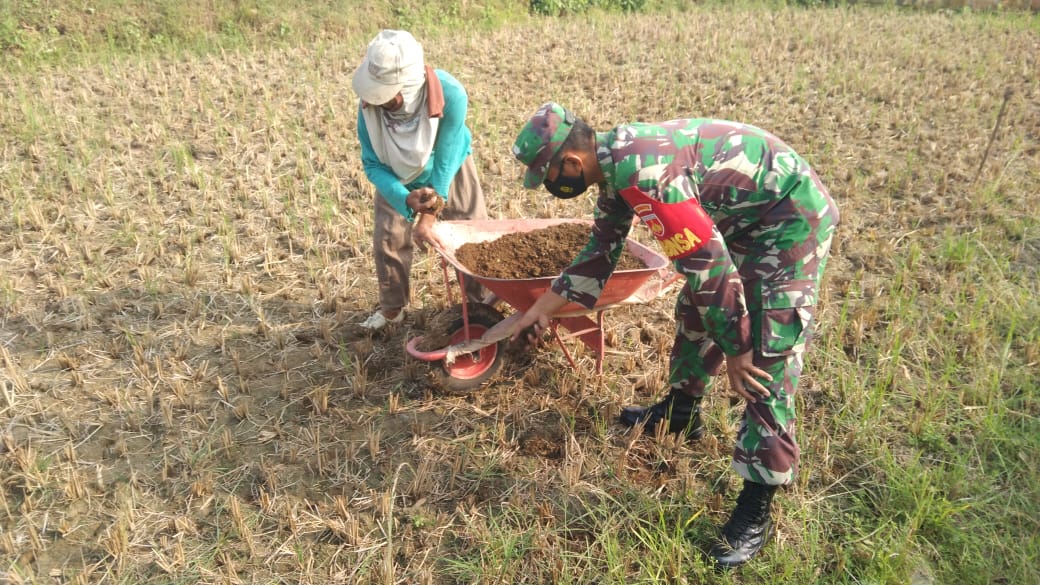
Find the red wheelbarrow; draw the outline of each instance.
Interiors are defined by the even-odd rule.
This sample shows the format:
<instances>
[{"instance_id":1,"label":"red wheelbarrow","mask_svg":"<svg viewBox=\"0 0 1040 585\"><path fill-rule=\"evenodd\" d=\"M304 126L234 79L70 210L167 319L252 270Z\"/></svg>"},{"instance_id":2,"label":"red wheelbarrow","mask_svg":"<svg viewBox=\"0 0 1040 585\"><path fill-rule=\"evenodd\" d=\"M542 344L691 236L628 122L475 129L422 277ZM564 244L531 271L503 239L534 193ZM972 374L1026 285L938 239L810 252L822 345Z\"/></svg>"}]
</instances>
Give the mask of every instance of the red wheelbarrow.
<instances>
[{"instance_id":1,"label":"red wheelbarrow","mask_svg":"<svg viewBox=\"0 0 1040 585\"><path fill-rule=\"evenodd\" d=\"M461 288L463 275L479 282L498 300L517 310L508 319L488 303L468 302L464 293L460 293L461 302L460 313L446 331L448 342L446 347L428 351L419 349L423 336L413 338L406 343L407 353L418 360L436 363L432 372L441 389L457 393L472 392L500 372L504 359L504 342L514 331L516 322L550 286L554 277L519 279L500 279L475 274L455 258L455 251L464 244L490 241L509 233L526 232L566 223L581 223L591 225L592 221L572 219L524 219L520 220L477 220L437 222L433 229L445 247L438 249L450 303L455 304L448 266L455 268L457 285ZM558 344L573 368L576 364L564 341L576 338L595 354L597 373L601 373L604 350L603 315L605 310L619 305L650 302L660 296L679 280L680 276L671 270L669 260L659 252L629 238L626 243L627 252L644 263L645 268L615 271L606 284L595 307L590 309L574 303L567 304L551 316L550 334ZM563 335L558 328L562 326L568 333Z\"/></svg>"}]
</instances>

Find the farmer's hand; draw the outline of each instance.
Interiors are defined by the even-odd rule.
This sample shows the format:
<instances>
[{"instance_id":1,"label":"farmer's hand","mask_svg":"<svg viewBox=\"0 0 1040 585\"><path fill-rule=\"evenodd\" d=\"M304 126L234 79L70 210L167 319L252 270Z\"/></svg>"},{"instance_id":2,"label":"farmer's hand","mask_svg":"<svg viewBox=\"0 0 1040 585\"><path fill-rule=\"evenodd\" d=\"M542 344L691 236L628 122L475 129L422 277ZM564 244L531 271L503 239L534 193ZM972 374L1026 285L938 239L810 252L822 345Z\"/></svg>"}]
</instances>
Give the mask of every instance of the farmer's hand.
<instances>
[{"instance_id":1,"label":"farmer's hand","mask_svg":"<svg viewBox=\"0 0 1040 585\"><path fill-rule=\"evenodd\" d=\"M406 205L417 213L436 214L443 206L443 201L433 188L429 187L421 187L410 192L406 199Z\"/></svg>"},{"instance_id":2,"label":"farmer's hand","mask_svg":"<svg viewBox=\"0 0 1040 585\"><path fill-rule=\"evenodd\" d=\"M430 244L436 248L444 249L444 245L433 231L433 226L436 221L436 215L420 214L418 220L413 224L412 231L412 239L415 245L422 251L426 251L426 244Z\"/></svg>"},{"instance_id":3,"label":"farmer's hand","mask_svg":"<svg viewBox=\"0 0 1040 585\"><path fill-rule=\"evenodd\" d=\"M727 375L733 389L742 397L752 403L757 402L758 398L768 398L770 394L768 389L755 378L763 378L771 382L773 378L769 373L753 365L753 349L745 353L734 356L726 356Z\"/></svg>"},{"instance_id":4,"label":"farmer's hand","mask_svg":"<svg viewBox=\"0 0 1040 585\"><path fill-rule=\"evenodd\" d=\"M551 316L559 309L568 303L567 299L550 290L542 294L539 298L523 316L516 325L510 340L516 341L525 333L529 344L536 345L539 341L543 333L549 328Z\"/></svg>"}]
</instances>

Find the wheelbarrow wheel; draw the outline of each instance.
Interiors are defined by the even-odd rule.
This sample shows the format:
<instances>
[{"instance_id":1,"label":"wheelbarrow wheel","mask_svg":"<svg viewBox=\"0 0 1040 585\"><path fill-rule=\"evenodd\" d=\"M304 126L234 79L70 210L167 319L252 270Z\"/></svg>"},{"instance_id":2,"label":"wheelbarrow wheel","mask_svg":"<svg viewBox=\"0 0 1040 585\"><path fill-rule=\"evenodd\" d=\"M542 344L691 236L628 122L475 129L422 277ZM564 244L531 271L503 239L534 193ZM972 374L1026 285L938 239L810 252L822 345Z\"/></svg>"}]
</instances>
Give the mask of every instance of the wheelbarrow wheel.
<instances>
[{"instance_id":1,"label":"wheelbarrow wheel","mask_svg":"<svg viewBox=\"0 0 1040 585\"><path fill-rule=\"evenodd\" d=\"M467 394L473 392L494 378L501 370L505 357L504 340L485 347L473 353L456 356L450 365L445 359L434 363L431 369L432 383L440 390L454 394ZM469 339L479 338L486 331L503 319L502 314L491 306L482 303L468 302L469 332ZM461 304L450 309L458 315L452 320L447 332L450 338L449 345L463 342L467 339Z\"/></svg>"}]
</instances>

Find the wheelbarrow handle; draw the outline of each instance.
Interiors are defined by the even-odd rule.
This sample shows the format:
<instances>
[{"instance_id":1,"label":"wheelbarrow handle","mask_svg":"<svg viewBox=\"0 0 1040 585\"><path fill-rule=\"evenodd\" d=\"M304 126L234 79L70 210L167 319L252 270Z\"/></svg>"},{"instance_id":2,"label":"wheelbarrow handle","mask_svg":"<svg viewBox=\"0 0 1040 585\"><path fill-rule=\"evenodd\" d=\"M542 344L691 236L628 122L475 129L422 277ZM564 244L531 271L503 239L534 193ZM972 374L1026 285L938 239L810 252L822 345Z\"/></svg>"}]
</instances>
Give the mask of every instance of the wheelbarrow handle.
<instances>
[{"instance_id":1,"label":"wheelbarrow handle","mask_svg":"<svg viewBox=\"0 0 1040 585\"><path fill-rule=\"evenodd\" d=\"M665 267L658 270L656 274L657 280L652 279L643 284L638 290L622 302L626 304L631 303L648 303L656 299L661 296L684 278L681 274L673 271L670 267Z\"/></svg>"},{"instance_id":2,"label":"wheelbarrow handle","mask_svg":"<svg viewBox=\"0 0 1040 585\"><path fill-rule=\"evenodd\" d=\"M665 267L658 270L657 275L662 281L662 291L666 290L683 279L683 277L680 273L676 272L669 267Z\"/></svg>"}]
</instances>

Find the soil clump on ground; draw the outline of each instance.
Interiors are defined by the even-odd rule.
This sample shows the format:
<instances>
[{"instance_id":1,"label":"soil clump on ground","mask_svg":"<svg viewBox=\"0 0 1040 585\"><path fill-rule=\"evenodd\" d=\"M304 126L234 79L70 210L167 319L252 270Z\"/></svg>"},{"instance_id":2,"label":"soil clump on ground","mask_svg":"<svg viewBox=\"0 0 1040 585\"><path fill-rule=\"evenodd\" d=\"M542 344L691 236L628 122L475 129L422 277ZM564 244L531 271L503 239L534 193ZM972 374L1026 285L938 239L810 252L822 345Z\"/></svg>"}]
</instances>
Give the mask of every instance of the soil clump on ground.
<instances>
[{"instance_id":1,"label":"soil clump on ground","mask_svg":"<svg viewBox=\"0 0 1040 585\"><path fill-rule=\"evenodd\" d=\"M484 277L504 279L522 279L558 276L573 260L589 240L590 226L578 223L566 223L532 231L510 233L488 242L463 244L455 252L456 258L473 273ZM645 263L631 254L627 249L622 254L616 270L642 269L646 267Z\"/></svg>"}]
</instances>

